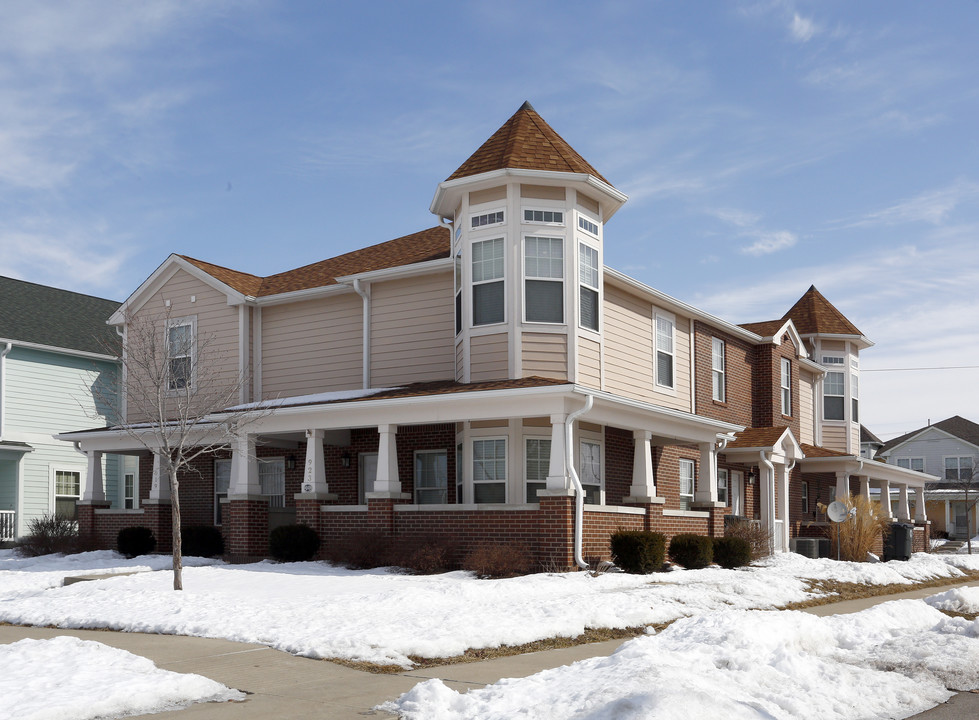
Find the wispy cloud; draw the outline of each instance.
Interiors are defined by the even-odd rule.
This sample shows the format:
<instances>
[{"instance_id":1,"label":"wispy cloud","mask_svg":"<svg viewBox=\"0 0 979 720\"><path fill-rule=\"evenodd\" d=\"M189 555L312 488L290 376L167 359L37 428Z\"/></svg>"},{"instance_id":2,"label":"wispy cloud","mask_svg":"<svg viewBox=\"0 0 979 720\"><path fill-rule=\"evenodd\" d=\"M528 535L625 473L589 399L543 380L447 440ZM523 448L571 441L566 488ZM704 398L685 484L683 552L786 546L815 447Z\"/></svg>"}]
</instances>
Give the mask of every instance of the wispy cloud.
<instances>
[{"instance_id":1,"label":"wispy cloud","mask_svg":"<svg viewBox=\"0 0 979 720\"><path fill-rule=\"evenodd\" d=\"M798 239L797 235L786 230L771 230L764 227L761 223L762 219L759 215L735 208L712 208L707 213L736 228L735 237L750 240L749 244L743 245L738 249L741 253L754 256L768 255L791 247L797 243Z\"/></svg>"},{"instance_id":2,"label":"wispy cloud","mask_svg":"<svg viewBox=\"0 0 979 720\"><path fill-rule=\"evenodd\" d=\"M787 231L777 231L773 232L764 232L757 236L755 242L750 245L741 248L742 253L755 256L766 255L791 247L796 244L798 237L794 234Z\"/></svg>"},{"instance_id":3,"label":"wispy cloud","mask_svg":"<svg viewBox=\"0 0 979 720\"><path fill-rule=\"evenodd\" d=\"M815 36L820 29L812 19L803 17L797 13L793 13L790 25L790 34L795 41L803 43L807 42Z\"/></svg>"},{"instance_id":4,"label":"wispy cloud","mask_svg":"<svg viewBox=\"0 0 979 720\"><path fill-rule=\"evenodd\" d=\"M956 208L965 203L974 203L979 197L979 184L968 180L960 179L945 187L924 192L916 196L905 199L891 206L868 213L861 218L844 226L846 227L879 226L890 226L914 223L924 223L939 225L945 222Z\"/></svg>"}]
</instances>

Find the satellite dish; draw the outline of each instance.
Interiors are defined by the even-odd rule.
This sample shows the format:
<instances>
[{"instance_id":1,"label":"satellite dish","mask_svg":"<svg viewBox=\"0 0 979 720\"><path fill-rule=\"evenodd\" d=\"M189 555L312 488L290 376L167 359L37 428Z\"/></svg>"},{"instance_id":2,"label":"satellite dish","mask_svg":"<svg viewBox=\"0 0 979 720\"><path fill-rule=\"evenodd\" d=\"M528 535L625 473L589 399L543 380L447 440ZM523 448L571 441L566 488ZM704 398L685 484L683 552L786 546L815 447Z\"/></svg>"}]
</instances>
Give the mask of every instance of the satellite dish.
<instances>
[{"instance_id":1,"label":"satellite dish","mask_svg":"<svg viewBox=\"0 0 979 720\"><path fill-rule=\"evenodd\" d=\"M839 501L834 501L828 505L826 512L828 519L836 523L842 522L848 518L850 514L845 504Z\"/></svg>"}]
</instances>

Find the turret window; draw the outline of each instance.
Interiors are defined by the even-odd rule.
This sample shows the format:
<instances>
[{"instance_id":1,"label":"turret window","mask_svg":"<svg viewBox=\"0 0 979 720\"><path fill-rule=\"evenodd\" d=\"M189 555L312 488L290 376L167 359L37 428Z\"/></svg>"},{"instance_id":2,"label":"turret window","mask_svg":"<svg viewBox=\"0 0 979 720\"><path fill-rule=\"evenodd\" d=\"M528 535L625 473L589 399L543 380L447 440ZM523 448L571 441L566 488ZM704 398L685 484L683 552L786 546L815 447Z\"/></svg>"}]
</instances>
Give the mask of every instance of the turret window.
<instances>
[{"instance_id":1,"label":"turret window","mask_svg":"<svg viewBox=\"0 0 979 720\"><path fill-rule=\"evenodd\" d=\"M827 372L823 384L824 419L829 420L844 420L845 383L845 373L841 372Z\"/></svg>"},{"instance_id":2,"label":"turret window","mask_svg":"<svg viewBox=\"0 0 979 720\"><path fill-rule=\"evenodd\" d=\"M527 236L525 240L525 316L527 322L560 323L564 321L563 305L564 289L564 242L562 238Z\"/></svg>"},{"instance_id":3,"label":"turret window","mask_svg":"<svg viewBox=\"0 0 979 720\"><path fill-rule=\"evenodd\" d=\"M558 225L564 225L564 214L562 211L550 210L524 209L524 222L531 223Z\"/></svg>"},{"instance_id":4,"label":"turret window","mask_svg":"<svg viewBox=\"0 0 979 720\"><path fill-rule=\"evenodd\" d=\"M471 216L471 228L475 229L489 226L502 224L504 221L504 211L502 210Z\"/></svg>"},{"instance_id":5,"label":"turret window","mask_svg":"<svg viewBox=\"0 0 979 720\"><path fill-rule=\"evenodd\" d=\"M595 223L580 215L578 216L578 228L596 237L598 236L599 226Z\"/></svg>"},{"instance_id":6,"label":"turret window","mask_svg":"<svg viewBox=\"0 0 979 720\"><path fill-rule=\"evenodd\" d=\"M501 238L472 243L473 325L481 325L504 322L504 242Z\"/></svg>"}]
</instances>

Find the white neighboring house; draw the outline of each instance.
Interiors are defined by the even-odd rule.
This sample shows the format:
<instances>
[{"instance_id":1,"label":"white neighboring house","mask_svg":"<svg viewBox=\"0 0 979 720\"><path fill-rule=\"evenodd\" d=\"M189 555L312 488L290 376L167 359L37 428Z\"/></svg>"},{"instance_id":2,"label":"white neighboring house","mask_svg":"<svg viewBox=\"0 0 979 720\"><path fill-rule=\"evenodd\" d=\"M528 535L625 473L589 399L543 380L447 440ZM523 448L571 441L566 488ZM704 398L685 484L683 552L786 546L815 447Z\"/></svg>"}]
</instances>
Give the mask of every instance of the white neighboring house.
<instances>
[{"instance_id":1,"label":"white neighboring house","mask_svg":"<svg viewBox=\"0 0 979 720\"><path fill-rule=\"evenodd\" d=\"M979 466L979 425L957 415L887 441L878 455L888 463L937 476L942 480L928 486L925 493L927 516L933 522L932 534L944 531L952 538L965 538L967 534L968 505L972 505L972 527L976 529L977 509L973 503L979 496L979 474L973 476L974 468ZM968 504L963 483L971 479Z\"/></svg>"},{"instance_id":2,"label":"white neighboring house","mask_svg":"<svg viewBox=\"0 0 979 720\"><path fill-rule=\"evenodd\" d=\"M0 276L0 542L7 542L26 534L29 520L55 512L74 516L87 483L88 459L69 444L53 439L54 433L90 428L102 422L108 425L116 420L116 408L104 407L98 397L113 396L111 389L118 381L120 363L117 356L120 340L106 320L120 306L117 302ZM101 460L108 490L107 495L114 505L125 507L127 487L119 481L123 468L120 456L107 455ZM130 485L135 486L138 478L132 473ZM96 391L100 387L109 389L109 393Z\"/></svg>"}]
</instances>

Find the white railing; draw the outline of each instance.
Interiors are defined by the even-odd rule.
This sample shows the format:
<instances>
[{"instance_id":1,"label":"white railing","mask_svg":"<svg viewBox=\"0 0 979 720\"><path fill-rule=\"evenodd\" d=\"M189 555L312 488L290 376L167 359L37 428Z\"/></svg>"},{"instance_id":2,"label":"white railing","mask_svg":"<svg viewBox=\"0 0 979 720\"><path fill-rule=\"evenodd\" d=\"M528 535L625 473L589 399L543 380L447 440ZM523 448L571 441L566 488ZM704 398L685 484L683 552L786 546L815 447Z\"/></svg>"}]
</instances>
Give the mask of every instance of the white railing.
<instances>
[{"instance_id":1,"label":"white railing","mask_svg":"<svg viewBox=\"0 0 979 720\"><path fill-rule=\"evenodd\" d=\"M14 540L16 536L16 512L11 510L4 510L0 512L0 542L5 542Z\"/></svg>"}]
</instances>

